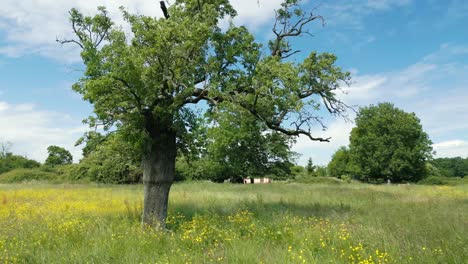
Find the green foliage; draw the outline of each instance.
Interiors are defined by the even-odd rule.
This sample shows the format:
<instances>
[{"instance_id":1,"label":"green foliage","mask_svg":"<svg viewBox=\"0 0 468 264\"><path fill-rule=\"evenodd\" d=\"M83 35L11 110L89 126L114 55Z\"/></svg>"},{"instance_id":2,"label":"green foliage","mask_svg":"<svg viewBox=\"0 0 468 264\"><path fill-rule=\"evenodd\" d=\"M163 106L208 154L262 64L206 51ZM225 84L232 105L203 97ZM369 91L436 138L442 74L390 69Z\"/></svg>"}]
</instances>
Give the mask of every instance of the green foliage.
<instances>
[{"instance_id":1,"label":"green foliage","mask_svg":"<svg viewBox=\"0 0 468 264\"><path fill-rule=\"evenodd\" d=\"M306 166L306 170L309 175L310 175L314 174L315 170L315 166L313 164L312 158L309 158Z\"/></svg>"},{"instance_id":2,"label":"green foliage","mask_svg":"<svg viewBox=\"0 0 468 264\"><path fill-rule=\"evenodd\" d=\"M327 172L327 168L323 166L316 166L316 169L314 175L318 177L324 177L329 176Z\"/></svg>"},{"instance_id":3,"label":"green foliage","mask_svg":"<svg viewBox=\"0 0 468 264\"><path fill-rule=\"evenodd\" d=\"M47 148L48 154L48 156L44 164L44 165L48 165L52 166L61 165L71 164L73 160L71 153L67 150L61 147L53 145L52 145Z\"/></svg>"},{"instance_id":4,"label":"green foliage","mask_svg":"<svg viewBox=\"0 0 468 264\"><path fill-rule=\"evenodd\" d=\"M425 177L426 173L425 163L432 155L432 150L431 143L428 136L423 130L419 120L414 113L407 113L395 107L390 103L382 103L375 106L373 105L360 109L355 121L356 127L352 130L350 138L350 150L354 173L359 179L367 181L373 180L382 181L389 179L393 182L416 182Z\"/></svg>"},{"instance_id":5,"label":"green foliage","mask_svg":"<svg viewBox=\"0 0 468 264\"><path fill-rule=\"evenodd\" d=\"M303 177L304 176L306 171L305 168L299 165L295 165L291 167L291 172L294 177L295 178L299 177Z\"/></svg>"},{"instance_id":6,"label":"green foliage","mask_svg":"<svg viewBox=\"0 0 468 264\"><path fill-rule=\"evenodd\" d=\"M35 168L40 166L40 163L34 160L26 159L28 158L19 155L15 155L11 153L5 153L7 154L1 156L0 159L0 174L10 171L14 169L27 168Z\"/></svg>"},{"instance_id":7,"label":"green foliage","mask_svg":"<svg viewBox=\"0 0 468 264\"><path fill-rule=\"evenodd\" d=\"M99 13L92 17L85 17L75 9L70 10L70 20L77 39L60 41L64 43L75 43L82 48L81 56L86 69L83 75L72 88L94 106L94 114L86 120L92 126L102 125L105 131L115 127L126 135L125 140L137 148L139 156L143 159L145 183L161 182L168 191L173 179L177 153L196 156L191 150L198 145L191 133L197 113L189 105L204 101L208 103L207 111L221 123L238 131L237 135L223 135L209 150L209 163L215 162L230 169L230 174L236 176L253 176L283 170L281 177L289 174L290 161L278 154L290 137L304 135L313 140L327 141L310 134L311 126L321 123L319 114L325 112L336 115L342 114L348 107L336 97L336 91L350 80L350 74L335 65L337 58L334 54L312 52L301 61L285 60L296 53L291 47L289 39L307 34L307 24L322 17L302 11L297 1L286 0L276 14L274 28L274 39L270 44L270 54L265 53L261 43L243 26L237 26L231 23L225 28L220 27L223 19L232 19L237 13L227 0L209 0L205 1L179 0L166 9L164 18L158 18L131 14L122 8L123 17L132 30L132 34L126 34L121 26L114 26L104 7L98 7ZM145 208L144 222L148 222L155 216L149 216L150 212L158 212L158 221L164 221L167 204L150 203L145 200L146 205L163 209ZM157 189L146 187L147 194L156 195ZM239 123L232 122L234 117L240 118ZM97 175L92 177L103 180L104 176ZM287 140L277 132L287 135ZM273 151L267 147L280 148ZM254 132L250 135L245 131Z\"/></svg>"},{"instance_id":8,"label":"green foliage","mask_svg":"<svg viewBox=\"0 0 468 264\"><path fill-rule=\"evenodd\" d=\"M329 175L333 177L342 178L342 176L351 174L352 169L351 168L351 159L349 149L343 146L342 146L333 154L332 158L327 167L328 173Z\"/></svg>"},{"instance_id":9,"label":"green foliage","mask_svg":"<svg viewBox=\"0 0 468 264\"><path fill-rule=\"evenodd\" d=\"M97 132L92 131L88 132L75 143L75 146L81 145L81 144L85 143L85 145L82 150L82 156L85 158L94 151L95 151L100 144L105 141L106 137L100 133L98 132Z\"/></svg>"},{"instance_id":10,"label":"green foliage","mask_svg":"<svg viewBox=\"0 0 468 264\"><path fill-rule=\"evenodd\" d=\"M229 25L225 30L220 28L219 22L226 17L236 16L236 12L227 0L177 1L168 8L170 18L165 19L131 14L122 9L124 19L132 28L131 40L121 27L114 26L104 7L98 8L99 13L92 17L85 17L75 9L71 10L70 17L77 39L60 41L64 43L76 43L82 48L81 56L86 68L83 76L72 88L94 105L94 115L87 120L91 127L102 123L105 130L115 126L129 135L127 140L140 147L154 140L161 131L176 135L179 150L189 149L192 142L190 120L195 115L188 105L204 101L209 102L209 111L228 110L244 119L248 114L252 117L244 122L260 122L270 130L279 131L290 136L306 135L315 140L308 132L308 126L315 123L317 116L312 114L326 105L333 114L340 114L346 107L336 98L335 93L342 83L349 81L351 75L335 65L336 56L327 53L321 54L312 51L302 62L282 61L291 51L288 38L305 34L305 25L316 19L300 9L297 1L287 1L278 12L277 20L284 22L274 43L271 55L265 55L262 46L244 26ZM296 129L281 126L287 120L297 124ZM240 173L250 174L252 166L248 164Z\"/></svg>"},{"instance_id":11,"label":"green foliage","mask_svg":"<svg viewBox=\"0 0 468 264\"><path fill-rule=\"evenodd\" d=\"M216 182L221 182L232 177L233 179L236 175L231 174L228 168L224 167L219 163L214 161L207 158L202 158L188 161L182 157L177 159L176 166L176 180L210 180Z\"/></svg>"},{"instance_id":12,"label":"green foliage","mask_svg":"<svg viewBox=\"0 0 468 264\"><path fill-rule=\"evenodd\" d=\"M433 176L438 177L439 177L443 176L441 172L437 167L433 165L432 161L427 163L426 164L426 172L429 177Z\"/></svg>"},{"instance_id":13,"label":"green foliage","mask_svg":"<svg viewBox=\"0 0 468 264\"><path fill-rule=\"evenodd\" d=\"M434 159L430 162L441 172L442 176L449 177L463 177L468 176L468 158L455 157L453 158L440 158Z\"/></svg>"},{"instance_id":14,"label":"green foliage","mask_svg":"<svg viewBox=\"0 0 468 264\"><path fill-rule=\"evenodd\" d=\"M207 141L206 159L210 161L210 165L216 167L223 167L222 173L216 178L221 179L264 176L268 174L273 174L278 178L286 178L290 173L290 161L294 158L294 154L289 150L290 140L289 138L277 132L268 131L267 127L248 113L241 111L237 112L226 110L228 111L220 111L210 116L216 121L215 125L207 129L206 141Z\"/></svg>"},{"instance_id":15,"label":"green foliage","mask_svg":"<svg viewBox=\"0 0 468 264\"><path fill-rule=\"evenodd\" d=\"M125 136L121 134L112 134L98 144L94 146L94 150L87 154L87 156L82 159L77 167L73 169L77 179L87 179L95 182L108 183L136 183L141 181L142 171L140 164L141 157L134 147L125 141Z\"/></svg>"},{"instance_id":16,"label":"green foliage","mask_svg":"<svg viewBox=\"0 0 468 264\"><path fill-rule=\"evenodd\" d=\"M48 182L54 181L58 179L58 174L54 172L47 171L40 168L17 168L19 169L14 169L5 173L0 174L0 183L17 183L33 181L50 181Z\"/></svg>"},{"instance_id":17,"label":"green foliage","mask_svg":"<svg viewBox=\"0 0 468 264\"><path fill-rule=\"evenodd\" d=\"M444 178L437 176L430 176L426 178L419 181L418 183L424 185L447 185L449 182Z\"/></svg>"}]
</instances>

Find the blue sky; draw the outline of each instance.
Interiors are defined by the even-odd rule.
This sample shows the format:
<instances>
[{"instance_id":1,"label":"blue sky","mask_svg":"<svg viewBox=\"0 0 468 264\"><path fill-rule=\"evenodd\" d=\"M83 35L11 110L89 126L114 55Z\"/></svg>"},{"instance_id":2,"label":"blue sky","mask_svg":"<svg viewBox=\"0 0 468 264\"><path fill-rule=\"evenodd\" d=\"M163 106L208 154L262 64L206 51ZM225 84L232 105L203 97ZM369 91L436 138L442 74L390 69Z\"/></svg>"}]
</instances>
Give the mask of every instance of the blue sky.
<instances>
[{"instance_id":1,"label":"blue sky","mask_svg":"<svg viewBox=\"0 0 468 264\"><path fill-rule=\"evenodd\" d=\"M468 1L460 0L443 1L431 0L338 0L334 1L304 1L304 7L325 17L325 27L318 22L311 27L312 37L302 37L295 42L296 47L304 52L295 58L299 61L311 51L336 53L340 67L353 72L352 86L343 88L344 92L339 95L348 104L365 106L387 100L406 111L416 113L433 142L438 156L468 156ZM12 141L13 151L41 161L45 160L47 146L54 144L70 149L78 161L81 150L73 144L88 128L80 121L92 113L92 107L71 90L71 85L79 78L81 66L79 62L78 50L71 46L59 46L54 38L72 36L66 12L73 6L88 14L93 13L97 5L107 6L111 15L119 24L122 20L116 7L123 5L133 12L157 16L161 15L157 2L153 0L101 0L97 1L3 0L0 12L0 142ZM349 133L354 124L339 119L327 118L328 130L314 129L316 135L333 137L330 143L312 142L305 138L299 138L293 149L303 155L298 162L303 164L310 156L316 163L326 164L335 150L340 146L348 144ZM280 0L236 0L231 1L238 11L239 15L234 22L248 26L258 38L264 40L271 36L273 10L279 6Z\"/></svg>"}]
</instances>

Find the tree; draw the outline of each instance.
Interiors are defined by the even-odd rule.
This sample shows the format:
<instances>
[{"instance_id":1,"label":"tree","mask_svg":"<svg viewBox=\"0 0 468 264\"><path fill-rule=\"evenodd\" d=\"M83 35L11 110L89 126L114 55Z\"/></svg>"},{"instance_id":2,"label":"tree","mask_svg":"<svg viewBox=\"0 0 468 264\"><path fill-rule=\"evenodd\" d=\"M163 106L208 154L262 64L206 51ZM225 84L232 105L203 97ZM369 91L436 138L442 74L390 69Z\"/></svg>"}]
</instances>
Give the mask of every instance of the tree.
<instances>
[{"instance_id":1,"label":"tree","mask_svg":"<svg viewBox=\"0 0 468 264\"><path fill-rule=\"evenodd\" d=\"M230 178L231 179L247 177L264 176L270 174L273 170L278 174L282 175L289 174L289 169L281 165L293 159L293 153L289 150L290 138L278 132L271 131L260 121L248 113L226 109L226 112L219 109L216 113L210 116L216 124L208 128L206 136L208 140L206 158L217 164L225 169L224 177L217 177L218 181ZM285 174L284 169L288 170Z\"/></svg>"},{"instance_id":2,"label":"tree","mask_svg":"<svg viewBox=\"0 0 468 264\"><path fill-rule=\"evenodd\" d=\"M329 175L334 177L341 178L341 176L351 174L351 164L349 149L343 146L342 146L333 154L332 158L327 167Z\"/></svg>"},{"instance_id":3,"label":"tree","mask_svg":"<svg viewBox=\"0 0 468 264\"><path fill-rule=\"evenodd\" d=\"M455 157L451 158L438 158L431 161L431 163L437 167L440 171L442 175L442 176L449 177L463 177L467 175L468 175L468 158L462 159L464 158L458 157Z\"/></svg>"},{"instance_id":4,"label":"tree","mask_svg":"<svg viewBox=\"0 0 468 264\"><path fill-rule=\"evenodd\" d=\"M313 174L315 170L315 166L313 164L312 158L309 158L308 161L306 168L308 174L311 175Z\"/></svg>"},{"instance_id":5,"label":"tree","mask_svg":"<svg viewBox=\"0 0 468 264\"><path fill-rule=\"evenodd\" d=\"M40 163L34 160L29 159L25 157L19 155L15 155L9 152L4 156L0 156L0 174L5 173L14 169L21 168L35 168L40 166Z\"/></svg>"},{"instance_id":6,"label":"tree","mask_svg":"<svg viewBox=\"0 0 468 264\"><path fill-rule=\"evenodd\" d=\"M6 142L0 142L0 158L4 158L5 157L10 153L12 152L10 152L12 145L12 143L8 141Z\"/></svg>"},{"instance_id":7,"label":"tree","mask_svg":"<svg viewBox=\"0 0 468 264\"><path fill-rule=\"evenodd\" d=\"M91 146L85 157L80 161L78 170L80 178L87 178L93 181L105 183L123 184L135 183L140 182L141 178L141 167L140 169L141 156L132 145L125 141L124 136L118 133L114 133L104 137L103 135L92 137L92 139L100 139L99 143L92 140L88 140L86 146Z\"/></svg>"},{"instance_id":8,"label":"tree","mask_svg":"<svg viewBox=\"0 0 468 264\"><path fill-rule=\"evenodd\" d=\"M269 43L270 53L263 52L263 47L244 26L236 26L232 23L224 30L219 25L222 18L235 16L236 12L227 0L179 0L166 9L164 0L160 2L166 17L158 18L130 14L122 8L124 20L131 25L132 36L126 35L122 28L113 24L104 7L98 7L99 13L92 17L86 17L74 8L70 12L70 20L76 39L57 40L61 43L74 43L82 49L81 54L85 68L83 76L72 88L94 105L94 115L87 120L91 126L102 125L104 129L117 128L128 135L127 139L141 145L144 189L143 224L164 228L167 214L168 196L174 177L174 170L177 152L185 149L190 141L191 117L194 111L189 106L203 101L207 103L210 111L222 109L249 114L262 123L271 131L277 131L289 136L305 135L312 140L327 142L329 138L314 137L310 132L310 126L322 123L319 113L322 107L334 115L342 115L348 107L337 98L335 93L343 84L349 82L350 74L335 66L336 56L328 53L319 54L312 52L301 63L286 60L300 51L292 48L291 39L307 34L307 24L323 19L313 13L304 12L299 6L298 0L285 0L276 12L273 29L274 37Z\"/></svg>"},{"instance_id":9,"label":"tree","mask_svg":"<svg viewBox=\"0 0 468 264\"><path fill-rule=\"evenodd\" d=\"M73 160L71 153L67 150L61 147L53 145L52 145L47 148L48 154L48 156L44 164L53 166L58 165L62 165L71 164Z\"/></svg>"},{"instance_id":10,"label":"tree","mask_svg":"<svg viewBox=\"0 0 468 264\"><path fill-rule=\"evenodd\" d=\"M83 137L79 138L77 142L76 141L75 146L81 145L81 144L85 143L85 145L82 150L82 154L85 159L90 154L97 149L99 145L103 143L107 138L106 136L101 134L101 133L93 131L91 131L86 133Z\"/></svg>"},{"instance_id":11,"label":"tree","mask_svg":"<svg viewBox=\"0 0 468 264\"><path fill-rule=\"evenodd\" d=\"M432 143L426 133L424 132L419 120L414 113L407 113L390 103L381 103L376 106L373 105L360 109L355 120L356 127L352 129L350 140L350 150L352 163L356 168L355 174L362 180L379 180L381 181L389 179L393 182L414 182L423 178L426 173L425 165L427 160L431 158L432 154Z\"/></svg>"}]
</instances>

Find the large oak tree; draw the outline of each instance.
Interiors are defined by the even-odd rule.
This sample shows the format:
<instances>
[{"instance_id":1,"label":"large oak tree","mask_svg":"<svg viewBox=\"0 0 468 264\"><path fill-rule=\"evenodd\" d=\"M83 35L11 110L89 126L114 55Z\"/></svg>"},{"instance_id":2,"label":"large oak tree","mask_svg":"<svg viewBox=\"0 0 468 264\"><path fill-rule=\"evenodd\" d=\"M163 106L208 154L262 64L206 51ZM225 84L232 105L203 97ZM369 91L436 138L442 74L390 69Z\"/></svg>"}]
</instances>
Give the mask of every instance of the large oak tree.
<instances>
[{"instance_id":1,"label":"large oak tree","mask_svg":"<svg viewBox=\"0 0 468 264\"><path fill-rule=\"evenodd\" d=\"M348 83L350 75L334 65L336 58L333 54L312 52L298 63L289 59L300 51L293 49L290 39L308 34L307 27L312 21L322 21L321 17L301 9L297 0L285 0L274 16L273 38L265 49L244 26L237 26L231 23L227 27L220 27L221 21L237 15L228 0L177 0L168 7L160 1L165 16L160 18L130 14L122 8L123 17L131 27L131 34L126 34L122 28L114 25L104 7L98 7L99 13L91 17L85 16L75 9L70 10L70 20L76 38L63 40L58 42L76 44L82 49L81 56L86 69L82 78L72 87L94 106L94 115L87 120L92 125L103 125L105 129L116 128L126 133L129 140L139 143L143 155L144 185L143 224L164 228L167 213L168 195L173 182L176 153L190 144L190 129L193 112L189 106L204 101L211 112L230 104L229 110L248 113L264 124L268 129L281 132L289 136L305 135L312 140L328 142L328 138L316 137L310 133L310 127L316 124L323 125L320 118L321 108L337 116L348 108L337 98L335 93L343 82Z\"/></svg>"},{"instance_id":2,"label":"large oak tree","mask_svg":"<svg viewBox=\"0 0 468 264\"><path fill-rule=\"evenodd\" d=\"M359 111L355 120L356 127L352 129L350 136L350 142L348 156L348 170L352 171L359 179L367 181L371 180L376 181L390 180L393 182L417 182L426 176L426 163L432 156L432 143L417 117L414 113L407 113L390 103L380 103L380 104L362 108Z\"/></svg>"}]
</instances>

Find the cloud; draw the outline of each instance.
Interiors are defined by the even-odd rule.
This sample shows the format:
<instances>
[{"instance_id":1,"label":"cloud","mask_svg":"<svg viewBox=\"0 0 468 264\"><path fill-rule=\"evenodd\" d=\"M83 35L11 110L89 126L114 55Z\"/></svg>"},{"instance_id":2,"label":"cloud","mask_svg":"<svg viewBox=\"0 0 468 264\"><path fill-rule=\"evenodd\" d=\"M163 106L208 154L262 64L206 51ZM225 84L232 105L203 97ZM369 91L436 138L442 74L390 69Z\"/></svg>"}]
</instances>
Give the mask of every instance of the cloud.
<instances>
[{"instance_id":1,"label":"cloud","mask_svg":"<svg viewBox=\"0 0 468 264\"><path fill-rule=\"evenodd\" d=\"M436 152L436 157L459 157L457 156L464 157L462 158L468 157L468 141L460 140L451 140L449 141L444 141L433 145L434 149Z\"/></svg>"},{"instance_id":2,"label":"cloud","mask_svg":"<svg viewBox=\"0 0 468 264\"><path fill-rule=\"evenodd\" d=\"M12 57L19 57L28 54L37 54L69 63L79 61L79 50L71 45L61 46L55 42L55 37L66 38L72 38L73 34L68 19L68 12L73 6L85 14L90 15L96 13L97 6L106 6L110 16L117 25L124 24L121 14L118 7L123 6L133 13L161 17L162 13L157 2L153 0L142 0L122 1L108 0L84 1L21 0L3 0L0 12L0 33L4 33L3 46L0 46L0 53ZM232 0L232 4L237 9L239 14L235 21L255 28L273 18L273 9L277 8L282 1L278 0L261 1L257 2L246 0Z\"/></svg>"},{"instance_id":3,"label":"cloud","mask_svg":"<svg viewBox=\"0 0 468 264\"><path fill-rule=\"evenodd\" d=\"M468 140L468 91L468 63L464 56L468 55L468 46L449 44L442 44L438 50L424 57L419 61L402 69L390 72L360 75L355 73L352 86L343 88L345 94L339 94L340 99L351 105L366 106L383 102L390 102L407 112L414 112L420 118L423 128L434 142L440 142L433 145L437 153L437 157L468 156L468 148L465 144ZM304 137L299 139L293 149L303 154L300 160L300 164L305 164L309 156L319 164L326 164L331 158L332 153L341 146L347 144L352 125L340 119L335 119L329 125L329 129L320 135L316 130L317 135L331 136L333 140L329 143L322 143L312 142ZM352 112L350 118L354 118Z\"/></svg>"},{"instance_id":4,"label":"cloud","mask_svg":"<svg viewBox=\"0 0 468 264\"><path fill-rule=\"evenodd\" d=\"M35 105L29 104L11 104L0 101L0 142L5 142L9 141L13 143L12 152L43 162L47 156L46 148L51 145L57 145L70 150L76 162L81 156L81 147L74 147L75 141L87 130L86 126L82 125L80 121L71 119L70 116L61 113L39 110Z\"/></svg>"},{"instance_id":5,"label":"cloud","mask_svg":"<svg viewBox=\"0 0 468 264\"><path fill-rule=\"evenodd\" d=\"M410 0L343 0L339 1L333 1L322 6L326 16L327 24L331 26L340 26L355 30L364 30L364 18L369 15L378 12L383 12L395 8L399 8L407 6L413 2Z\"/></svg>"}]
</instances>

